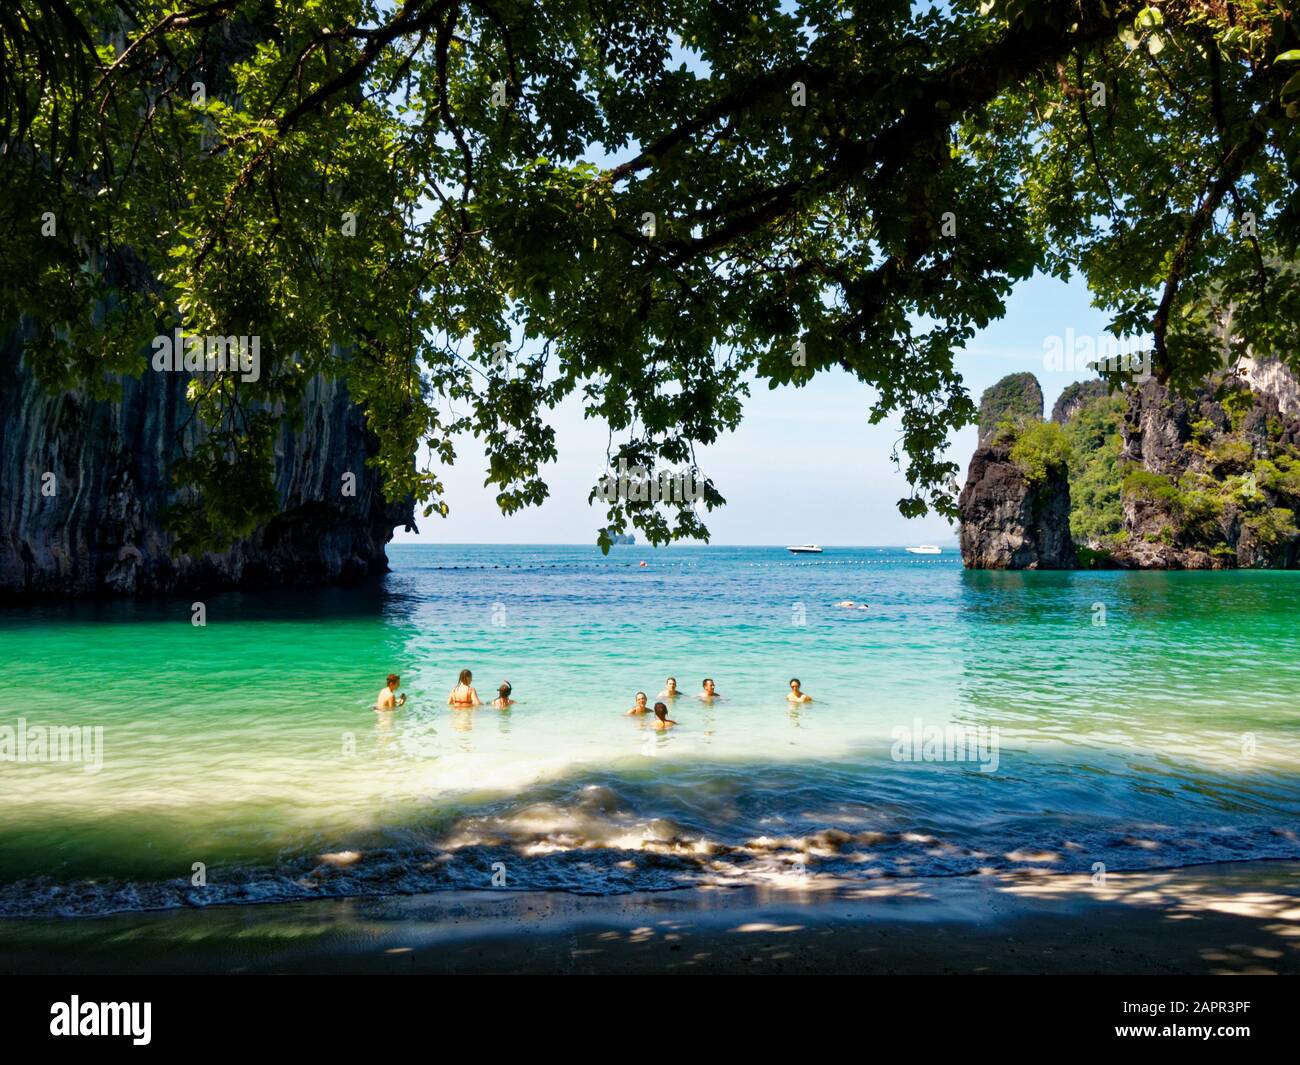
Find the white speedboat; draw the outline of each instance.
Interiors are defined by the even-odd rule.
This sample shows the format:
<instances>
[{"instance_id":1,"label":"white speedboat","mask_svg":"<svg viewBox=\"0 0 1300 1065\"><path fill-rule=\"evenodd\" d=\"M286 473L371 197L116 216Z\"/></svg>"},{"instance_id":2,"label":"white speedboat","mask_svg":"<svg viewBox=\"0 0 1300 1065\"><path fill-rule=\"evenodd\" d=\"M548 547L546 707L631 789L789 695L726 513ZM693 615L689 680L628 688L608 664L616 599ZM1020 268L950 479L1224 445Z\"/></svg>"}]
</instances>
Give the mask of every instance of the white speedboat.
<instances>
[{"instance_id":1,"label":"white speedboat","mask_svg":"<svg viewBox=\"0 0 1300 1065\"><path fill-rule=\"evenodd\" d=\"M927 555L936 555L941 554L941 548L934 545L921 545L906 548L907 553Z\"/></svg>"},{"instance_id":2,"label":"white speedboat","mask_svg":"<svg viewBox=\"0 0 1300 1065\"><path fill-rule=\"evenodd\" d=\"M807 544L805 545L799 545L789 546L787 550L795 554L817 554L822 553L822 548L814 544Z\"/></svg>"}]
</instances>

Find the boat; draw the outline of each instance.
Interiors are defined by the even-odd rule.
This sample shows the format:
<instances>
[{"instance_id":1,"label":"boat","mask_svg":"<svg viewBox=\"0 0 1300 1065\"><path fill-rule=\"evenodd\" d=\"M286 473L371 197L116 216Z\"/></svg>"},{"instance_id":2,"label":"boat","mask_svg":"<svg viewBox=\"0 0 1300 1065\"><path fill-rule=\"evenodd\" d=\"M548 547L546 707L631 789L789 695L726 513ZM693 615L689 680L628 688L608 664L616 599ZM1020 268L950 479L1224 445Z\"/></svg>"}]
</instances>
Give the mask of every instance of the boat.
<instances>
[{"instance_id":1,"label":"boat","mask_svg":"<svg viewBox=\"0 0 1300 1065\"><path fill-rule=\"evenodd\" d=\"M907 547L906 551L913 554L934 555L941 554L941 548L934 545L919 545L921 546Z\"/></svg>"},{"instance_id":2,"label":"boat","mask_svg":"<svg viewBox=\"0 0 1300 1065\"><path fill-rule=\"evenodd\" d=\"M798 545L790 546L786 549L793 554L818 554L822 553L822 548L814 544L808 544L804 545Z\"/></svg>"}]
</instances>

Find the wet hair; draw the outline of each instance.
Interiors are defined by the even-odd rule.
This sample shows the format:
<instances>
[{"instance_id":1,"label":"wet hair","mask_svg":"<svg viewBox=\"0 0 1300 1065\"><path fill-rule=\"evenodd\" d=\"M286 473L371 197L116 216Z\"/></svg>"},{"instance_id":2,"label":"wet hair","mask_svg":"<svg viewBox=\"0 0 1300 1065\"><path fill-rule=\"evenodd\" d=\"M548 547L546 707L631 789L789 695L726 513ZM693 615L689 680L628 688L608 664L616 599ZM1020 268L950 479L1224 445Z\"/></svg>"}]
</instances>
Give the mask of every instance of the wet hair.
<instances>
[{"instance_id":1,"label":"wet hair","mask_svg":"<svg viewBox=\"0 0 1300 1065\"><path fill-rule=\"evenodd\" d=\"M390 684L401 681L399 675L394 673L387 674L387 683Z\"/></svg>"},{"instance_id":2,"label":"wet hair","mask_svg":"<svg viewBox=\"0 0 1300 1065\"><path fill-rule=\"evenodd\" d=\"M801 683L798 678L791 678L789 683L792 685L796 685L801 686Z\"/></svg>"},{"instance_id":3,"label":"wet hair","mask_svg":"<svg viewBox=\"0 0 1300 1065\"><path fill-rule=\"evenodd\" d=\"M666 678L666 682L670 682L674 684L677 682L675 677L670 676Z\"/></svg>"},{"instance_id":4,"label":"wet hair","mask_svg":"<svg viewBox=\"0 0 1300 1065\"><path fill-rule=\"evenodd\" d=\"M665 719L667 714L667 707L665 703L661 702L656 702L653 709L656 716L661 719Z\"/></svg>"},{"instance_id":5,"label":"wet hair","mask_svg":"<svg viewBox=\"0 0 1300 1065\"><path fill-rule=\"evenodd\" d=\"M509 697L512 691L512 687L509 681L504 681L499 687L498 692L500 697L504 699Z\"/></svg>"},{"instance_id":6,"label":"wet hair","mask_svg":"<svg viewBox=\"0 0 1300 1065\"><path fill-rule=\"evenodd\" d=\"M639 691L636 693L636 697L643 698L649 698L644 691Z\"/></svg>"},{"instance_id":7,"label":"wet hair","mask_svg":"<svg viewBox=\"0 0 1300 1065\"><path fill-rule=\"evenodd\" d=\"M703 682L702 681L702 686L706 685L713 682L713 678L705 678Z\"/></svg>"},{"instance_id":8,"label":"wet hair","mask_svg":"<svg viewBox=\"0 0 1300 1065\"><path fill-rule=\"evenodd\" d=\"M472 679L472 672L468 669L464 669L460 671L459 678L459 683L462 684L468 685Z\"/></svg>"}]
</instances>

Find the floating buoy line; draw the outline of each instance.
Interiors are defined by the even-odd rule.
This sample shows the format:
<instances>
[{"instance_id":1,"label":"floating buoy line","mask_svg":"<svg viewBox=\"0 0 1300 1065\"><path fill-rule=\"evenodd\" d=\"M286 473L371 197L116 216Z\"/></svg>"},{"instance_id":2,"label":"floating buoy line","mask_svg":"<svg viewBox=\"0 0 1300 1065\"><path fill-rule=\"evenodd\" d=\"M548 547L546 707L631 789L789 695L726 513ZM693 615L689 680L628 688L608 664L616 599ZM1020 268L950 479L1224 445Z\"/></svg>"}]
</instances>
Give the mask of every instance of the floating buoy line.
<instances>
[{"instance_id":1,"label":"floating buoy line","mask_svg":"<svg viewBox=\"0 0 1300 1065\"><path fill-rule=\"evenodd\" d=\"M593 571L622 568L654 570L658 569L695 568L708 563L696 561L599 563L582 560L570 562L544 563L530 563L458 564L421 567L437 571L483 571L493 569L528 571L551 569L573 570L584 567ZM747 568L770 568L832 566L898 565L917 566L952 565L961 560L955 556L944 559L926 559L914 558L748 562L740 563Z\"/></svg>"}]
</instances>

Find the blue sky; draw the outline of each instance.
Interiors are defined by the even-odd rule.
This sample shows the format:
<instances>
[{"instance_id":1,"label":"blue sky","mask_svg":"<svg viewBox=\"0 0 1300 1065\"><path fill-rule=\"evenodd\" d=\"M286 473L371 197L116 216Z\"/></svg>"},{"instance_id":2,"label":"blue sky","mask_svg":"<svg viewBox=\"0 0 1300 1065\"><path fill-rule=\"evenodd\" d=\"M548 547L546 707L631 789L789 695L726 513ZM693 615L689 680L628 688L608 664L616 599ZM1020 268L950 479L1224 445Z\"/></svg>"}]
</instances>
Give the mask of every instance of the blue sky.
<instances>
[{"instance_id":1,"label":"blue sky","mask_svg":"<svg viewBox=\"0 0 1300 1065\"><path fill-rule=\"evenodd\" d=\"M937 515L907 521L897 513L896 501L907 494L907 483L889 457L901 430L898 421L869 425L870 389L840 371L825 373L804 389L753 389L741 427L715 445L698 451L699 464L729 503L706 517L713 543L731 545L817 542L822 545L956 544L956 529ZM603 423L583 418L579 401L569 401L554 413L559 461L544 470L552 494L545 504L506 518L499 513L492 490L482 486L485 464L481 447L469 436L458 441L458 463L442 472L451 515L420 519L420 535L397 532L397 542L488 543L592 543L604 512L587 504L587 496L602 468L609 433ZM1051 336L1103 334L1106 315L1092 308L1085 283L1077 277L1068 283L1038 275L1021 284L1010 297L1005 317L977 335L958 360L958 368L973 397L1007 373L1030 371L1039 377L1048 409L1067 383L1089 375L1044 369L1045 340ZM949 455L965 470L975 446L975 428L969 427L949 439Z\"/></svg>"},{"instance_id":2,"label":"blue sky","mask_svg":"<svg viewBox=\"0 0 1300 1065\"><path fill-rule=\"evenodd\" d=\"M843 371L826 372L804 389L753 387L740 428L711 447L696 449L699 465L729 503L705 517L712 543L730 545L783 545L813 542L826 546L926 544L956 545L956 528L937 515L909 521L897 513L897 501L908 494L906 479L890 458L902 427L896 418L876 426L869 424L872 391ZM552 494L544 505L504 518L495 503L495 491L482 485L486 463L481 446L471 437L458 438L456 466L442 471L450 515L420 519L420 534L396 533L397 542L488 543L594 543L605 509L587 504L588 493L604 471L609 429L602 422L584 419L579 400L570 400L553 413L560 460L543 471ZM1063 387L1090 374L1044 369L1045 340L1049 337L1103 336L1107 316L1093 308L1085 283L1079 276L1067 283L1041 275L1022 283L1009 298L1006 315L974 338L956 364L973 398L1005 374L1030 370L1039 377L1048 411ZM948 456L960 464L962 481L977 438L973 425L950 438ZM674 58L703 77L707 65L677 42ZM588 157L602 167L619 163L597 146L589 146ZM635 145L618 154L631 158Z\"/></svg>"}]
</instances>

